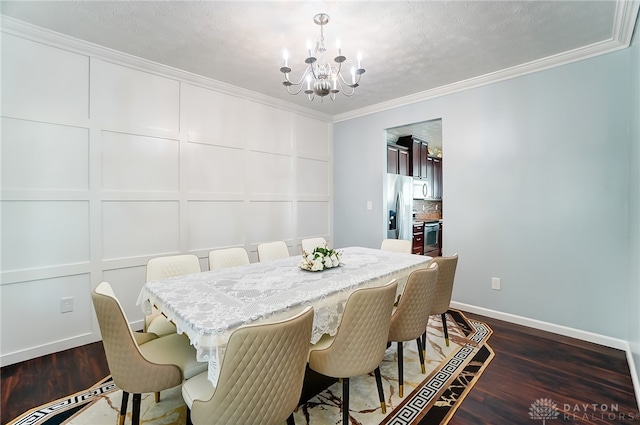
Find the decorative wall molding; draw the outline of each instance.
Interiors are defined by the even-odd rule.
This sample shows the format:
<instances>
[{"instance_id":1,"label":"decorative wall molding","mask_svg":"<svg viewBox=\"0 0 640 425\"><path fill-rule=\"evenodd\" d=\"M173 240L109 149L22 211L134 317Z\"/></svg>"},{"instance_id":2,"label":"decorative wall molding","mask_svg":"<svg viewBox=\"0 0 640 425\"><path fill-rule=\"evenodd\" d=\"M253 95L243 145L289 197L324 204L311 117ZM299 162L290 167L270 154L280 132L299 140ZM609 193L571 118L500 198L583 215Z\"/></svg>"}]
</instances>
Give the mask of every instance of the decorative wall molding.
<instances>
[{"instance_id":1,"label":"decorative wall molding","mask_svg":"<svg viewBox=\"0 0 640 425\"><path fill-rule=\"evenodd\" d=\"M332 122L332 117L326 114L235 86L175 68L157 63L128 54L33 25L4 15L0 15L0 25L3 32L55 47L138 70L160 75L164 77L172 77L185 82L226 94L253 101L328 122Z\"/></svg>"}]
</instances>

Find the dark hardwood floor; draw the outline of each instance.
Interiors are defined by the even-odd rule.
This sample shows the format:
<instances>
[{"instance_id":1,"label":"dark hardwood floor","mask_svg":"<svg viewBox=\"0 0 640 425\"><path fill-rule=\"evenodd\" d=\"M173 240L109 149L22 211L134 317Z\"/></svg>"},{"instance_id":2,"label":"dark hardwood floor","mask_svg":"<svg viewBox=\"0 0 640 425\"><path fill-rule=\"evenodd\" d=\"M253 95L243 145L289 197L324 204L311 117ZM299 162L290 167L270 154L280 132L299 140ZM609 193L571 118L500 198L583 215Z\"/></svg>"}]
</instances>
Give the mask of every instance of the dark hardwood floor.
<instances>
[{"instance_id":1,"label":"dark hardwood floor","mask_svg":"<svg viewBox=\"0 0 640 425\"><path fill-rule=\"evenodd\" d=\"M541 399L551 400L561 410L570 410L566 413L561 413L552 424L568 423L579 424L640 424L640 417L624 352L617 350L489 318L466 313L468 317L486 322L494 330L488 344L497 354L478 382L467 396L449 424L454 425L507 424L542 424L543 420L530 417L530 407ZM1 420L3 425L24 412L39 405L89 387L109 373L102 346L99 342L1 368L0 372L1 382Z\"/></svg>"}]
</instances>

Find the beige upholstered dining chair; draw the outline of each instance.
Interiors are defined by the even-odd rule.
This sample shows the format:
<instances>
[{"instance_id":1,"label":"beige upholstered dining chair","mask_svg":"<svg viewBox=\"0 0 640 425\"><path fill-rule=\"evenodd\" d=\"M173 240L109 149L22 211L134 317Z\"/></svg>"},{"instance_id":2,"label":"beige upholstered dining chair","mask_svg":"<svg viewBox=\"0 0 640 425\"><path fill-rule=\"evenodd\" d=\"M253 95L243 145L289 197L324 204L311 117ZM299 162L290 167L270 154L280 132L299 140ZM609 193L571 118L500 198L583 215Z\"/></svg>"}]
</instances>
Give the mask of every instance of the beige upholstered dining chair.
<instances>
[{"instance_id":1,"label":"beige upholstered dining chair","mask_svg":"<svg viewBox=\"0 0 640 425\"><path fill-rule=\"evenodd\" d=\"M146 269L146 281L149 282L189 274L201 272L200 264L197 256L190 254L179 255L154 258L148 261ZM147 332L151 332L161 336L176 332L175 325L172 323L156 309L154 308L151 314L146 316L144 330Z\"/></svg>"},{"instance_id":2,"label":"beige upholstered dining chair","mask_svg":"<svg viewBox=\"0 0 640 425\"><path fill-rule=\"evenodd\" d=\"M263 243L257 246L258 256L259 262L269 261L282 258L286 258L290 256L287 245L284 241L276 241L275 242Z\"/></svg>"},{"instance_id":3,"label":"beige upholstered dining chair","mask_svg":"<svg viewBox=\"0 0 640 425\"><path fill-rule=\"evenodd\" d=\"M187 380L182 386L182 395L189 410L187 423L198 425L233 424L256 424L267 425L284 423L285 418L290 425L294 422L292 413L296 409L301 395L313 322L313 307L308 307L302 312L285 320L260 324L246 325L233 332L228 342L216 388L208 379L206 372Z\"/></svg>"},{"instance_id":4,"label":"beige upholstered dining chair","mask_svg":"<svg viewBox=\"0 0 640 425\"><path fill-rule=\"evenodd\" d=\"M436 292L434 296L434 300L431 306L431 315L441 314L443 330L446 346L449 346L449 339L446 318L446 313L449 307L451 300L454 281L459 255L455 254L449 257L434 257L432 261L438 264L438 278ZM423 336L423 348L426 341L426 330Z\"/></svg>"},{"instance_id":5,"label":"beige upholstered dining chair","mask_svg":"<svg viewBox=\"0 0 640 425\"><path fill-rule=\"evenodd\" d=\"M247 252L243 247L235 247L234 248L230 248L215 250L209 252L209 266L210 270L215 270L242 265L250 264L250 261Z\"/></svg>"},{"instance_id":6,"label":"beige upholstered dining chair","mask_svg":"<svg viewBox=\"0 0 640 425\"><path fill-rule=\"evenodd\" d=\"M322 237L315 237L317 238L313 238L303 239L301 242L301 247L303 252L311 253L316 247L324 247L328 246L326 240Z\"/></svg>"},{"instance_id":7,"label":"beige upholstered dining chair","mask_svg":"<svg viewBox=\"0 0 640 425\"><path fill-rule=\"evenodd\" d=\"M412 241L399 239L386 239L382 241L380 249L384 251L390 251L406 253L411 254L412 252Z\"/></svg>"},{"instance_id":8,"label":"beige upholstered dining chair","mask_svg":"<svg viewBox=\"0 0 640 425\"><path fill-rule=\"evenodd\" d=\"M348 298L338 330L334 337L324 336L318 343L311 347L309 354L309 367L315 371L326 376L343 379L342 421L344 425L349 425L349 378L367 374L374 369L382 413L386 413L386 408L379 366L384 357L388 339L393 304L397 288L397 283L395 279L383 286L357 289Z\"/></svg>"},{"instance_id":9,"label":"beige upholstered dining chair","mask_svg":"<svg viewBox=\"0 0 640 425\"><path fill-rule=\"evenodd\" d=\"M124 424L129 395L133 393L132 424L139 425L140 415L141 393L158 393L163 390L180 385L184 380L207 370L207 363L196 362L196 352L184 335L174 334L159 338L156 334L132 332L124 312L109 283L101 282L92 293L92 299L102 336L108 366L114 382L123 392L118 425Z\"/></svg>"},{"instance_id":10,"label":"beige upholstered dining chair","mask_svg":"<svg viewBox=\"0 0 640 425\"><path fill-rule=\"evenodd\" d=\"M392 315L388 340L397 343L398 369L399 396L403 398L403 361L403 342L416 340L422 373L426 373L425 366L425 357L426 347L423 348L421 337L428 324L431 308L434 298L438 276L438 265L434 262L430 262L428 267L413 271L409 276L398 304Z\"/></svg>"}]
</instances>

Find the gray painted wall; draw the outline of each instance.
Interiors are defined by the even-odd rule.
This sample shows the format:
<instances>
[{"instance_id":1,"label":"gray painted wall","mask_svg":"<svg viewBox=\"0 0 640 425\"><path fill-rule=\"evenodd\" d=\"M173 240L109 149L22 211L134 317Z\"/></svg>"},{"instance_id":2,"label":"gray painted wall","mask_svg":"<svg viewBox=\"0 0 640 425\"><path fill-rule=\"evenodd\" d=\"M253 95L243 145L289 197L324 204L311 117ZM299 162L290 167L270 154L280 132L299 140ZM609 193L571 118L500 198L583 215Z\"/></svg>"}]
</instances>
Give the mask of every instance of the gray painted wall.
<instances>
[{"instance_id":1,"label":"gray painted wall","mask_svg":"<svg viewBox=\"0 0 640 425\"><path fill-rule=\"evenodd\" d=\"M631 267L630 252L637 264L638 240L630 237L630 228L638 229L638 183L630 187L630 176L638 176L638 132L636 124L633 138L630 133L634 98L629 87L632 81L638 87L637 47L466 91L338 123L334 126L334 235L336 247L355 245L378 247L384 235L385 128L438 118L443 118L444 207L444 255L457 252L460 256L453 297L454 301L629 341L638 339L637 331L631 329L640 305L638 298L638 270ZM490 290L491 277L502 278L502 291ZM373 201L373 211L366 210L366 201ZM630 218L630 201L635 209ZM632 61L634 50L636 57L633 72Z\"/></svg>"}]
</instances>

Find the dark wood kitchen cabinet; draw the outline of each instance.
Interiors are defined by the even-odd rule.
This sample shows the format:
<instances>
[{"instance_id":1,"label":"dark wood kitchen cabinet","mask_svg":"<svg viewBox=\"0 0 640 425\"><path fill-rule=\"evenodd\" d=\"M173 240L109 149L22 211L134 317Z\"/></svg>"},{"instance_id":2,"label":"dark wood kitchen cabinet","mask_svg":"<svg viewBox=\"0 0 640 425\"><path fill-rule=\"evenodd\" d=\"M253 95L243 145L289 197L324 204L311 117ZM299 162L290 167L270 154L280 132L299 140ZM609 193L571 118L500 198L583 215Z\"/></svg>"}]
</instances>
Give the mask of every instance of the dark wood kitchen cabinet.
<instances>
[{"instance_id":1,"label":"dark wood kitchen cabinet","mask_svg":"<svg viewBox=\"0 0 640 425\"><path fill-rule=\"evenodd\" d=\"M410 154L409 161L409 175L418 178L426 178L427 176L428 142L412 136L403 136L398 138L397 144L407 148Z\"/></svg>"},{"instance_id":2,"label":"dark wood kitchen cabinet","mask_svg":"<svg viewBox=\"0 0 640 425\"><path fill-rule=\"evenodd\" d=\"M427 197L430 199L442 199L442 158L434 156L428 156L427 161L427 174L426 178L429 183L428 186L428 192Z\"/></svg>"},{"instance_id":3,"label":"dark wood kitchen cabinet","mask_svg":"<svg viewBox=\"0 0 640 425\"><path fill-rule=\"evenodd\" d=\"M424 223L413 223L413 242L412 253L414 254L423 255L424 239Z\"/></svg>"},{"instance_id":4,"label":"dark wood kitchen cabinet","mask_svg":"<svg viewBox=\"0 0 640 425\"><path fill-rule=\"evenodd\" d=\"M409 150L405 147L393 144L387 144L387 172L392 174L409 175L410 168L409 161Z\"/></svg>"}]
</instances>

